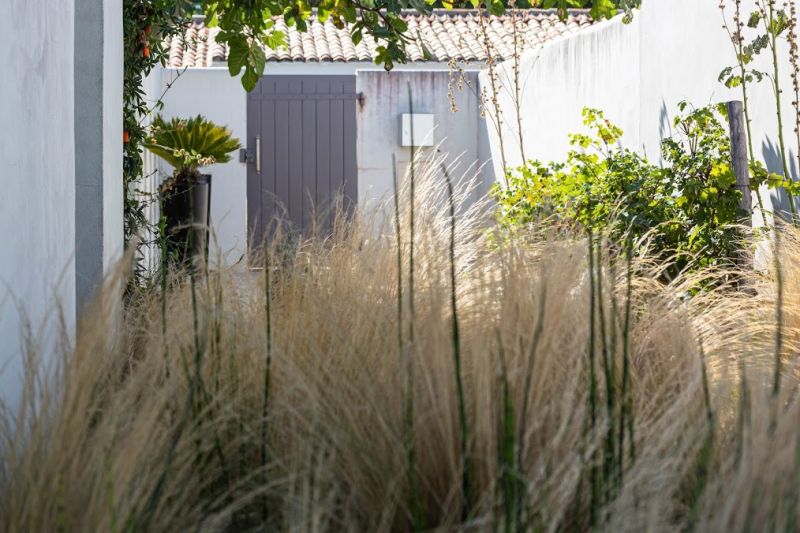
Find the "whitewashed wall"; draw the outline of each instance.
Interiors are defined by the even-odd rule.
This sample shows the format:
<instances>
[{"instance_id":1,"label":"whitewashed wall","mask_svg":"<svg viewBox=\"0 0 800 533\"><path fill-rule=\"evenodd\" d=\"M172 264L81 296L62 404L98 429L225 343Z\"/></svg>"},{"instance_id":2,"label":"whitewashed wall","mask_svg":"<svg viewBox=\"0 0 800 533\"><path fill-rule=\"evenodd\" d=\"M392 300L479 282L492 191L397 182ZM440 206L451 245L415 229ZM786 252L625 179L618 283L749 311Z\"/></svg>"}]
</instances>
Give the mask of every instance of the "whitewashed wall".
<instances>
[{"instance_id":1,"label":"whitewashed wall","mask_svg":"<svg viewBox=\"0 0 800 533\"><path fill-rule=\"evenodd\" d=\"M639 149L654 161L660 161L660 140L671 133L670 127L680 101L685 99L698 106L741 98L741 90L728 90L717 80L721 69L735 63L733 49L724 30L718 0L645 0L630 24L624 24L621 17L602 23L581 34L546 45L542 50L523 54L521 65L524 91L521 100L525 157L546 160L562 159L568 150L567 133L581 131L580 112L585 105L604 109L607 117L625 129L624 144ZM767 81L751 89L754 146L757 155L765 161L771 170L781 170L776 154L777 125L774 99ZM497 74L504 86L499 92L508 166L518 165L522 160L516 137L515 107L510 87L512 64L506 61ZM783 107L785 116L792 117L789 72L784 68L782 82L785 89ZM498 136L491 131L493 158L497 173L501 169ZM788 120L784 127L787 141L794 138L794 121ZM796 143L789 143L787 158L797 162ZM770 69L763 57L755 67L763 70ZM481 76L481 86L490 89L485 71ZM749 14L753 6L744 1L743 13ZM800 177L794 164L794 178ZM783 48L781 57L788 58Z\"/></svg>"},{"instance_id":2,"label":"whitewashed wall","mask_svg":"<svg viewBox=\"0 0 800 533\"><path fill-rule=\"evenodd\" d=\"M638 68L640 60L639 29L640 22L638 18L628 27L616 20L603 22L574 35L551 42L542 49L524 53L520 59L520 78L521 94L518 108L515 102L513 67L511 61L501 64L496 71L502 140L507 168L519 166L523 161L523 152L526 159L563 159L568 150L567 135L580 130L582 125L581 110L586 106L606 109L609 117L616 121L625 131L625 142L635 145L639 142L638 136L640 89L638 81ZM487 105L490 141L495 172L498 177L502 176L503 158L500 135L496 130L498 119L493 105ZM491 94L493 85L489 82L488 71L484 70L480 77L481 88ZM517 128L517 112L521 115L523 134L521 148Z\"/></svg>"},{"instance_id":3,"label":"whitewashed wall","mask_svg":"<svg viewBox=\"0 0 800 533\"><path fill-rule=\"evenodd\" d=\"M29 336L41 364L49 367L56 355L68 350L75 337L79 303L90 296L109 270L116 267L123 244L122 154L122 9L119 0L62 0L58 2L32 2L28 0L6 0L4 15L0 20L0 47L4 52L0 67L0 205L0 231L4 237L0 259L0 401L15 409L22 389L25 337ZM75 24L81 24L81 39L76 39ZM92 260L76 262L76 256Z\"/></svg>"},{"instance_id":4,"label":"whitewashed wall","mask_svg":"<svg viewBox=\"0 0 800 533\"><path fill-rule=\"evenodd\" d=\"M482 144L485 138L485 121L480 115L479 96L477 92L477 72L467 72L463 90L457 91L447 70L385 72L377 71L359 71L357 77L357 91L363 94L363 103L357 107L357 128L359 204L368 209L377 202L390 198L393 193L392 155L396 160L399 174L403 174L410 161L411 149L401 145L401 114L409 112L409 92L410 88L414 113L432 114L434 123L433 146L418 149L423 157L443 156L455 177L471 179L477 175L490 184L494 179L484 177L491 172L491 168L483 168L486 158ZM453 87L452 102L447 93Z\"/></svg>"},{"instance_id":5,"label":"whitewashed wall","mask_svg":"<svg viewBox=\"0 0 800 533\"><path fill-rule=\"evenodd\" d=\"M73 1L35 2L28 0L5 0L0 25L0 48L3 52L0 70L0 222L3 244L0 254L0 399L15 404L21 390L22 356L21 340L25 316L29 319L36 332L43 328L42 344L47 356L56 329L55 306L60 303L68 331L72 332L75 322L75 274L73 253L75 238L75 165L73 128L74 100L73 73Z\"/></svg>"}]
</instances>

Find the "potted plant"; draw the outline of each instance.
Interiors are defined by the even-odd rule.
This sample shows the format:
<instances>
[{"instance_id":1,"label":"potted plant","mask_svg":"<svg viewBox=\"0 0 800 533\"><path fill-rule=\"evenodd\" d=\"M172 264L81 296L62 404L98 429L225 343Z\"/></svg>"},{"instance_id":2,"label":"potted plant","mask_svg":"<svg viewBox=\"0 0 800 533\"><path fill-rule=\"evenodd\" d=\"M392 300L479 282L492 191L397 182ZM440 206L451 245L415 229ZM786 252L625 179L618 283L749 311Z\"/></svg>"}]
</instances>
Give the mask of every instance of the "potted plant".
<instances>
[{"instance_id":1,"label":"potted plant","mask_svg":"<svg viewBox=\"0 0 800 533\"><path fill-rule=\"evenodd\" d=\"M151 126L149 137L144 145L174 168L173 174L160 185L159 194L166 244L166 253L171 260L188 267L192 258L206 260L210 209L211 175L200 173L201 168L212 164L230 162L230 153L240 148L240 143L226 127L219 126L199 115L189 120L175 118L168 121L157 115Z\"/></svg>"}]
</instances>

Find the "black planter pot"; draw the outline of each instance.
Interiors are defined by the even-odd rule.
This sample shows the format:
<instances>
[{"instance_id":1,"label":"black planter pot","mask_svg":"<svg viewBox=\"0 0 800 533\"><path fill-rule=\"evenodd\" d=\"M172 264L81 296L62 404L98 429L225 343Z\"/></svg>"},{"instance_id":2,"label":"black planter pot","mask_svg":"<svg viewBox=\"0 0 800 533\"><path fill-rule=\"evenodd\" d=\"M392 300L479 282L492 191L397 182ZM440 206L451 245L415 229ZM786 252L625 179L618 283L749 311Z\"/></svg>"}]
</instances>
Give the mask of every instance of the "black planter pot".
<instances>
[{"instance_id":1,"label":"black planter pot","mask_svg":"<svg viewBox=\"0 0 800 533\"><path fill-rule=\"evenodd\" d=\"M162 196L162 213L165 219L166 249L168 260L183 267L199 266L207 262L208 254L208 232L210 217L211 175L205 174L199 176L191 183L187 183L176 186Z\"/></svg>"}]
</instances>

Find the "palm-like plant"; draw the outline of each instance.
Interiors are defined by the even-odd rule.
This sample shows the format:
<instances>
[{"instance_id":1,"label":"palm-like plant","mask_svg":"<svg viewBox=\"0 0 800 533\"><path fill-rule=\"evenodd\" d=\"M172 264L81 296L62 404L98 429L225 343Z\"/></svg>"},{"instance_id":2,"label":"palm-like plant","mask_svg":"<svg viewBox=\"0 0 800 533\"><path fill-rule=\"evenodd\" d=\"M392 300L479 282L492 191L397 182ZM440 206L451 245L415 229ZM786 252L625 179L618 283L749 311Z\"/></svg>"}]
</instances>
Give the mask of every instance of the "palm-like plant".
<instances>
[{"instance_id":1,"label":"palm-like plant","mask_svg":"<svg viewBox=\"0 0 800 533\"><path fill-rule=\"evenodd\" d=\"M231 158L229 154L242 146L227 127L217 125L200 115L189 120L176 118L166 121L159 115L153 121L149 137L145 145L150 151L163 159L175 169L173 176L162 184L162 190L193 183L199 176L199 168L212 164L229 162Z\"/></svg>"},{"instance_id":2,"label":"palm-like plant","mask_svg":"<svg viewBox=\"0 0 800 533\"><path fill-rule=\"evenodd\" d=\"M202 176L198 169L208 165L230 161L230 153L240 148L240 143L226 127L217 125L199 115L188 120L175 118L166 122L160 115L154 118L145 146L172 166L174 170L173 174L161 184L159 190L161 215L164 225L163 254L182 265L192 267L192 258L207 259L208 228L210 223L210 176Z\"/></svg>"}]
</instances>

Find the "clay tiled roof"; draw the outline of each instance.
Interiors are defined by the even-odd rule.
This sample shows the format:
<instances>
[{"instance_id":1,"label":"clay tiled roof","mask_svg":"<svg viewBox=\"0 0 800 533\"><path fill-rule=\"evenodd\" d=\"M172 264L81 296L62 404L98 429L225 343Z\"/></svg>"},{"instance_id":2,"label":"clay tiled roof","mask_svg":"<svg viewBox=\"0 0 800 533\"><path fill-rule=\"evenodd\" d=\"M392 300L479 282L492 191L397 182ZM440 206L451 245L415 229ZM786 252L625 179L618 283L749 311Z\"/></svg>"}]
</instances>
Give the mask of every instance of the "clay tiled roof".
<instances>
[{"instance_id":1,"label":"clay tiled roof","mask_svg":"<svg viewBox=\"0 0 800 533\"><path fill-rule=\"evenodd\" d=\"M580 10L571 11L565 20L561 20L555 12L547 10L520 10L513 15L489 16L473 10L435 10L430 16L408 11L402 15L408 26L408 36L412 40L407 46L409 61L418 62L425 61L423 43L435 61L485 61L487 42L495 60L500 61L512 57L514 44L514 20L516 20L520 48L532 48L559 37L577 32L592 25L592 21L587 12ZM282 18L276 19L275 28L286 34L286 46L277 50L265 49L268 60L282 62L339 62L372 61L376 54L377 42L365 33L362 41L356 45L351 38L349 28L337 29L330 20L322 22L312 17L308 22L308 31L304 33L286 25ZM196 17L183 36L164 42L169 51L168 67L205 67L227 60L227 46L214 40L220 29L205 27L202 17Z\"/></svg>"}]
</instances>

